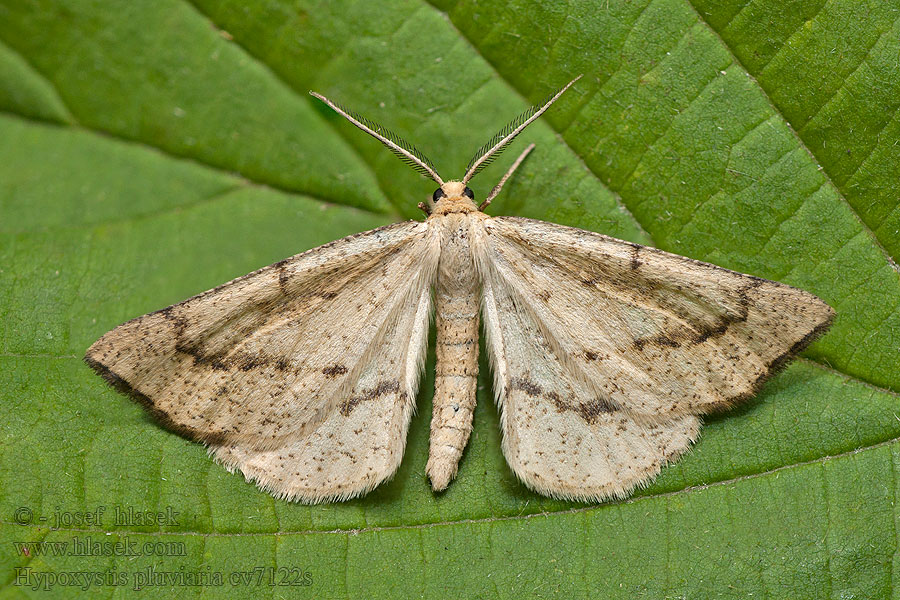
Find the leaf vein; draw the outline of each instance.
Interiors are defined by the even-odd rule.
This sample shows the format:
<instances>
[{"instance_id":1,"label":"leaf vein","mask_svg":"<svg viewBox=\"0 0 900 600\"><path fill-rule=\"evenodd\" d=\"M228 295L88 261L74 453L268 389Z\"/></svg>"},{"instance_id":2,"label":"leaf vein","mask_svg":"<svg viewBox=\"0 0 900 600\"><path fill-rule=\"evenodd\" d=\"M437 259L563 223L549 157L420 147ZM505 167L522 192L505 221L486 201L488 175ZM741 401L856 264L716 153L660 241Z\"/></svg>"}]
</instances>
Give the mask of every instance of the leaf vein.
<instances>
[{"instance_id":1,"label":"leaf vein","mask_svg":"<svg viewBox=\"0 0 900 600\"><path fill-rule=\"evenodd\" d=\"M730 54L734 63L742 69L761 92L770 108L781 118L799 146L804 149L816 165L821 166L821 163L806 143L800 136L797 130L778 106L774 103L767 90L761 85L757 79L742 63L728 44L722 37L719 31L712 27L697 9L692 0L684 0L694 11L700 20L719 41ZM847 199L840 187L836 184L826 169L820 168L828 183L838 192L838 196L849 209L854 218L867 233L871 240L878 248L884 258L895 272L900 276L900 268L895 259L887 250L868 223L863 220L855 208Z\"/></svg>"},{"instance_id":2,"label":"leaf vein","mask_svg":"<svg viewBox=\"0 0 900 600\"><path fill-rule=\"evenodd\" d=\"M849 82L859 71L863 67L868 65L868 59L876 46L886 37L890 34L893 27L900 18L900 16L892 22L891 26L876 37L874 42L868 47L859 62L847 76L842 78L841 83L817 109L811 116L807 118L806 124L801 127L800 131L804 130L835 100L842 90L846 88ZM887 123L891 119L886 119ZM896 114L896 106L894 111Z\"/></svg>"},{"instance_id":3,"label":"leaf vein","mask_svg":"<svg viewBox=\"0 0 900 600\"><path fill-rule=\"evenodd\" d=\"M65 116L70 122L66 125L77 125L79 124L71 109L65 101L56 84L39 69L23 54L12 48L5 40L0 37L0 44L11 53L18 57L28 68L37 77L44 81L48 87L53 93L60 106L65 112ZM59 125L65 125L61 123L50 121Z\"/></svg>"}]
</instances>

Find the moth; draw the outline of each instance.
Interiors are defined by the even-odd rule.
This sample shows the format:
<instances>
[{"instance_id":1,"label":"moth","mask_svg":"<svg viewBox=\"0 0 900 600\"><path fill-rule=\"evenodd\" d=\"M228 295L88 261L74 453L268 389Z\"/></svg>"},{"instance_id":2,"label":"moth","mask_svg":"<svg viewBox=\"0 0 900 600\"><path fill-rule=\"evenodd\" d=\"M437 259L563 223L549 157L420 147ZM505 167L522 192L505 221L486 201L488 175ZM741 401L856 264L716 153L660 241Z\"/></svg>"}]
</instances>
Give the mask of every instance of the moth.
<instances>
[{"instance_id":1,"label":"moth","mask_svg":"<svg viewBox=\"0 0 900 600\"><path fill-rule=\"evenodd\" d=\"M308 503L345 500L366 493L393 476L401 462L425 356L432 311L436 316L436 376L427 473L434 491L444 490L454 477L473 426L481 317L502 429L502 452L515 475L531 489L551 497L587 501L624 497L686 451L698 436L702 416L751 399L768 377L827 328L835 313L825 302L803 290L596 233L526 218L490 216L483 212L530 151L526 149L479 206L468 182L578 79L515 119L476 152L461 180L442 180L430 159L395 134L314 92L310 93L439 185L429 202L419 204L428 216L346 237L279 262L163 309L134 319L105 334L88 349L85 360L111 383L137 397L167 426L207 445L215 459L277 497Z\"/></svg>"}]
</instances>

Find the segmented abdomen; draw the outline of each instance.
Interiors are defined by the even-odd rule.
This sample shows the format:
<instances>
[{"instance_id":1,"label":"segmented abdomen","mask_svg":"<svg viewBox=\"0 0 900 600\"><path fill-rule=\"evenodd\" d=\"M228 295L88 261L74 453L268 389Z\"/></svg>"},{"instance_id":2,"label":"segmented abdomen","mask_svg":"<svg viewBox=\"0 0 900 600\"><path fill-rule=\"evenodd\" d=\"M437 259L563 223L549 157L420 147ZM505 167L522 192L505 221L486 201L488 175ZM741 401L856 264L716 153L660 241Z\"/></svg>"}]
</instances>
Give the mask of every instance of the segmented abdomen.
<instances>
[{"instance_id":1,"label":"segmented abdomen","mask_svg":"<svg viewBox=\"0 0 900 600\"><path fill-rule=\"evenodd\" d=\"M445 223L436 287L436 356L437 360L429 459L426 469L435 491L443 490L456 475L458 464L472 429L472 419L475 406L478 368L479 284L469 244L469 219L464 215L448 215L442 218Z\"/></svg>"}]
</instances>

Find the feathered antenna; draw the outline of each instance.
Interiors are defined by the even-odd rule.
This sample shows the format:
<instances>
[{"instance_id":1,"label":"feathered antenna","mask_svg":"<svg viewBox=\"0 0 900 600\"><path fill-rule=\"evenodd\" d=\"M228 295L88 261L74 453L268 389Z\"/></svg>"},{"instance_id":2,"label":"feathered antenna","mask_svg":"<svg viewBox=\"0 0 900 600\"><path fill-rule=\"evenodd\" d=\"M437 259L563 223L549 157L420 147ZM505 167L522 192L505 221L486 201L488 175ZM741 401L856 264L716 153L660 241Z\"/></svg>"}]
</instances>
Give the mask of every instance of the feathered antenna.
<instances>
[{"instance_id":1,"label":"feathered antenna","mask_svg":"<svg viewBox=\"0 0 900 600\"><path fill-rule=\"evenodd\" d=\"M440 185L444 183L438 174L433 164L419 149L391 131L376 123L354 112L344 108L340 105L311 90L310 94L324 102L338 113L347 119L357 127L379 140L398 157L418 172L431 178Z\"/></svg>"},{"instance_id":2,"label":"feathered antenna","mask_svg":"<svg viewBox=\"0 0 900 600\"><path fill-rule=\"evenodd\" d=\"M461 182L466 183L483 168L492 162L524 128L539 117L571 86L582 77L579 75L550 97L542 104L533 106L504 127L487 143L480 148L470 161L465 175Z\"/></svg>"}]
</instances>

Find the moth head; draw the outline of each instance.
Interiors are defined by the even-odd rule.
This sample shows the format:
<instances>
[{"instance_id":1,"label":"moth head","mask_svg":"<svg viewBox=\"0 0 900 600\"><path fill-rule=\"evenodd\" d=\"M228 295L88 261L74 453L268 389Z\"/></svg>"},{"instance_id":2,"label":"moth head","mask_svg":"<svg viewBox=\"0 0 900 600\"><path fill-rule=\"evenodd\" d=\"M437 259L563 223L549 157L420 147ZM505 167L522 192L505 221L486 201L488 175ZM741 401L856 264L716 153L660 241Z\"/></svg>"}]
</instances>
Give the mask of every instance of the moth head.
<instances>
[{"instance_id":1,"label":"moth head","mask_svg":"<svg viewBox=\"0 0 900 600\"><path fill-rule=\"evenodd\" d=\"M432 195L432 206L426 212L429 214L434 214L438 215L456 212L473 212L479 209L474 203L474 192L464 183L460 181L449 181L442 184Z\"/></svg>"},{"instance_id":2,"label":"moth head","mask_svg":"<svg viewBox=\"0 0 900 600\"><path fill-rule=\"evenodd\" d=\"M433 193L432 200L435 204L443 199L452 200L462 200L467 197L472 202L474 199L474 192L462 182L458 181L449 181L444 183Z\"/></svg>"}]
</instances>

